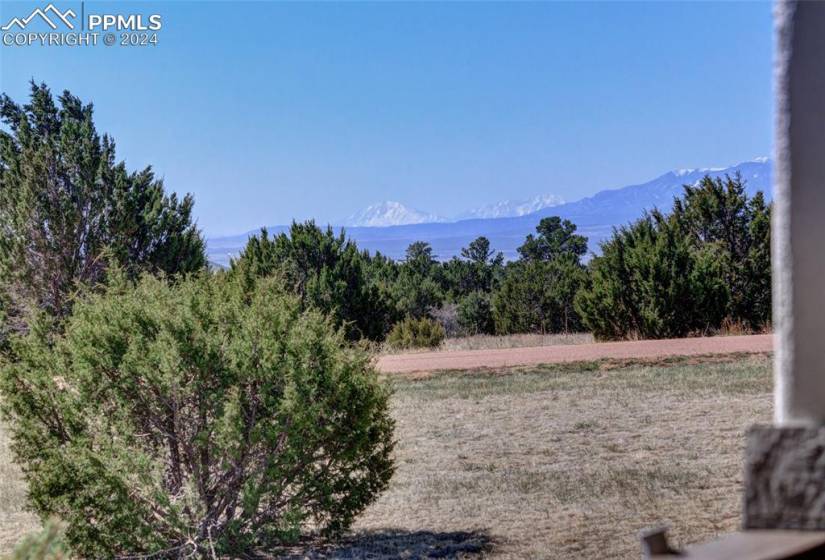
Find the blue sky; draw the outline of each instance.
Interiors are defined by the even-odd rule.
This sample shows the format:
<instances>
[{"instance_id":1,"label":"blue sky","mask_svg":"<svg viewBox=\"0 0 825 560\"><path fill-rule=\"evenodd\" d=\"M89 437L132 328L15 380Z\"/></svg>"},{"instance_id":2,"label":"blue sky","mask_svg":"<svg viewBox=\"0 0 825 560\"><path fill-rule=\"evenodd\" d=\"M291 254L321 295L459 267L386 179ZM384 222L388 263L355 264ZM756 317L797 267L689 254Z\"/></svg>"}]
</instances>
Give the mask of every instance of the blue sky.
<instances>
[{"instance_id":1,"label":"blue sky","mask_svg":"<svg viewBox=\"0 0 825 560\"><path fill-rule=\"evenodd\" d=\"M0 86L13 98L24 101L29 78L47 82L55 92L65 89L95 103L98 128L115 136L120 155L132 169L152 164L171 190L195 193L198 222L209 236L242 232L263 225L313 217L323 222L336 221L380 200L397 200L412 207L448 216L491 202L553 193L571 201L604 189L645 181L672 168L728 165L771 153L771 5L767 3L328 3L205 2L85 3L86 12L162 14L163 24L157 47L0 47ZM2 2L0 12L3 23L42 4ZM54 1L58 7L79 9L79 2Z\"/></svg>"}]
</instances>

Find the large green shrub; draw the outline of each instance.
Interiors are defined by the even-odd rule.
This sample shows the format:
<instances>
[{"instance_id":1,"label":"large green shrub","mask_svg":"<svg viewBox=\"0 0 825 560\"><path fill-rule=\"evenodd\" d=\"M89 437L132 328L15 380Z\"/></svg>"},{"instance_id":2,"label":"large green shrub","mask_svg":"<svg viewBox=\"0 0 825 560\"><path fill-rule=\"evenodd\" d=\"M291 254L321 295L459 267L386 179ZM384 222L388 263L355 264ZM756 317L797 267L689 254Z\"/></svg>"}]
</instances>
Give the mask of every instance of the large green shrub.
<instances>
[{"instance_id":1,"label":"large green shrub","mask_svg":"<svg viewBox=\"0 0 825 560\"><path fill-rule=\"evenodd\" d=\"M426 317L418 318L408 317L394 325L388 336L387 341L388 345L395 349L428 348L436 348L442 343L446 335L444 327L438 322L432 319Z\"/></svg>"},{"instance_id":2,"label":"large green shrub","mask_svg":"<svg viewBox=\"0 0 825 560\"><path fill-rule=\"evenodd\" d=\"M673 215L684 236L690 240L695 248L700 249L713 245L722 257L719 273L728 289L729 295L725 312L728 320L755 330L763 329L771 320L770 208L760 191L752 197L748 197L743 179L738 174L732 177L718 178L704 177L697 185L685 185L683 197L675 201Z\"/></svg>"},{"instance_id":3,"label":"large green shrub","mask_svg":"<svg viewBox=\"0 0 825 560\"><path fill-rule=\"evenodd\" d=\"M644 218L615 232L612 239L602 244L602 255L593 259L589 284L577 293L575 305L586 327L599 339L683 337L693 332L705 332L719 327L724 317L728 299L728 292L722 272L725 266L725 252L713 244L698 248L694 247L689 237L685 236L674 217L654 212Z\"/></svg>"},{"instance_id":4,"label":"large green shrub","mask_svg":"<svg viewBox=\"0 0 825 560\"><path fill-rule=\"evenodd\" d=\"M134 288L124 280L113 281L103 294L91 295L77 304L61 336L38 325L24 338L12 340L13 359L2 367L3 407L12 430L14 451L25 470L32 506L43 517L56 516L67 523L66 536L75 553L90 557L159 553L169 556L196 554L234 555L289 540L310 529L327 534L343 530L385 488L393 472L393 423L388 413L388 391L379 383L368 354L347 344L341 331L315 311L302 311L299 302L269 279L246 285L232 275L218 274L171 283L145 276Z\"/></svg>"},{"instance_id":5,"label":"large green shrub","mask_svg":"<svg viewBox=\"0 0 825 560\"><path fill-rule=\"evenodd\" d=\"M233 273L252 279L260 277L277 276L280 282L297 295L304 307L317 309L332 317L336 324L342 326L348 338L354 341L363 338L382 341L394 319L393 306L384 293L369 277L369 259L359 251L354 241L346 238L343 231L336 235L330 227L322 230L313 221L293 223L289 232L270 237L265 229L257 236L251 237L238 259L232 262Z\"/></svg>"},{"instance_id":6,"label":"large green shrub","mask_svg":"<svg viewBox=\"0 0 825 560\"><path fill-rule=\"evenodd\" d=\"M570 255L562 255L549 261L524 259L508 265L504 278L492 297L492 310L496 332L500 334L510 334L532 332L549 333L582 331L580 318L574 307L574 299L578 289L583 285L586 279L586 271L580 264L577 257Z\"/></svg>"}]
</instances>

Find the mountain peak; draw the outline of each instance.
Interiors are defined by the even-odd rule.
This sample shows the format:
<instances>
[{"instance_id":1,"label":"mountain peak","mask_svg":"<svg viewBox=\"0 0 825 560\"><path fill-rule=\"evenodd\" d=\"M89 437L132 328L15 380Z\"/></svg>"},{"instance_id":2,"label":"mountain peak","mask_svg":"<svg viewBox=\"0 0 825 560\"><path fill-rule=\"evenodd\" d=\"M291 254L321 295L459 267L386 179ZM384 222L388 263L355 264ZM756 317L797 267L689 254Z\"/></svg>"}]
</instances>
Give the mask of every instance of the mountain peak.
<instances>
[{"instance_id":1,"label":"mountain peak","mask_svg":"<svg viewBox=\"0 0 825 560\"><path fill-rule=\"evenodd\" d=\"M460 215L457 219L488 219L493 218L516 217L533 213L546 208L557 206L564 203L563 199L556 195L549 194L547 195L539 195L527 200L507 200L475 208Z\"/></svg>"},{"instance_id":2,"label":"mountain peak","mask_svg":"<svg viewBox=\"0 0 825 560\"><path fill-rule=\"evenodd\" d=\"M440 222L444 223L445 219L437 215L410 208L399 202L393 201L384 201L372 205L352 215L346 220L344 225L351 227L381 227Z\"/></svg>"}]
</instances>

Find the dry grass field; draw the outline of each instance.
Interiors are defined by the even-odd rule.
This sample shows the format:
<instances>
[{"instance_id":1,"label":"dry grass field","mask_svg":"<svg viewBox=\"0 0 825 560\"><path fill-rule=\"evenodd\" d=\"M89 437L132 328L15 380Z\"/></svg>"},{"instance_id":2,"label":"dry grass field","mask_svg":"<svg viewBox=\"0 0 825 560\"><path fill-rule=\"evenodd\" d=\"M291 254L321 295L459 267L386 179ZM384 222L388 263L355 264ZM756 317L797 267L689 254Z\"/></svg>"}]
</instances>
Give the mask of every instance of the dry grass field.
<instances>
[{"instance_id":1,"label":"dry grass field","mask_svg":"<svg viewBox=\"0 0 825 560\"><path fill-rule=\"evenodd\" d=\"M639 558L638 530L651 525L670 524L676 544L700 541L738 526L743 435L749 424L771 420L770 360L764 355L664 360L657 363L605 362L478 372L450 372L412 377L393 377L398 470L389 490L360 518L351 537L342 545L282 551L292 558ZM5 553L21 531L36 527L33 518L21 512L23 489L18 472L8 464L5 440L0 439L3 455L0 485L0 545Z\"/></svg>"},{"instance_id":2,"label":"dry grass field","mask_svg":"<svg viewBox=\"0 0 825 560\"><path fill-rule=\"evenodd\" d=\"M498 335L480 335L452 338L448 338L443 342L441 350L474 350L547 346L578 344L586 344L595 342L593 335L589 333L563 333L561 334L548 334L544 335L538 334Z\"/></svg>"},{"instance_id":3,"label":"dry grass field","mask_svg":"<svg viewBox=\"0 0 825 560\"><path fill-rule=\"evenodd\" d=\"M596 341L591 333L565 333L559 334L475 335L471 336L447 337L437 349L426 348L404 350L405 353L440 351L482 350L566 345L581 344L589 344ZM380 355L397 354L398 350L385 344L376 349Z\"/></svg>"},{"instance_id":4,"label":"dry grass field","mask_svg":"<svg viewBox=\"0 0 825 560\"><path fill-rule=\"evenodd\" d=\"M10 552L13 547L26 533L36 530L39 526L37 518L33 515L25 511L25 488L20 470L11 460L11 456L9 448L9 440L5 431L0 426L0 555Z\"/></svg>"}]
</instances>

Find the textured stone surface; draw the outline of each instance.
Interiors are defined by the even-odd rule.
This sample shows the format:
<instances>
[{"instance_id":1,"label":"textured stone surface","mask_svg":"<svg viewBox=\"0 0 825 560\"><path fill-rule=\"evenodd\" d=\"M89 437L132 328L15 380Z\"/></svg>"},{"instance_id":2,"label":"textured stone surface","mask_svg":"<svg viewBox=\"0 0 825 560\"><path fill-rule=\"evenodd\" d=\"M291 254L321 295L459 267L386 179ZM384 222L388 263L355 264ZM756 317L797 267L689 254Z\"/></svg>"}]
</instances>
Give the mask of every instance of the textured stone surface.
<instances>
[{"instance_id":1,"label":"textured stone surface","mask_svg":"<svg viewBox=\"0 0 825 560\"><path fill-rule=\"evenodd\" d=\"M743 523L744 529L784 529L825 530L825 428L806 428L755 426L749 432L747 438Z\"/></svg>"}]
</instances>

